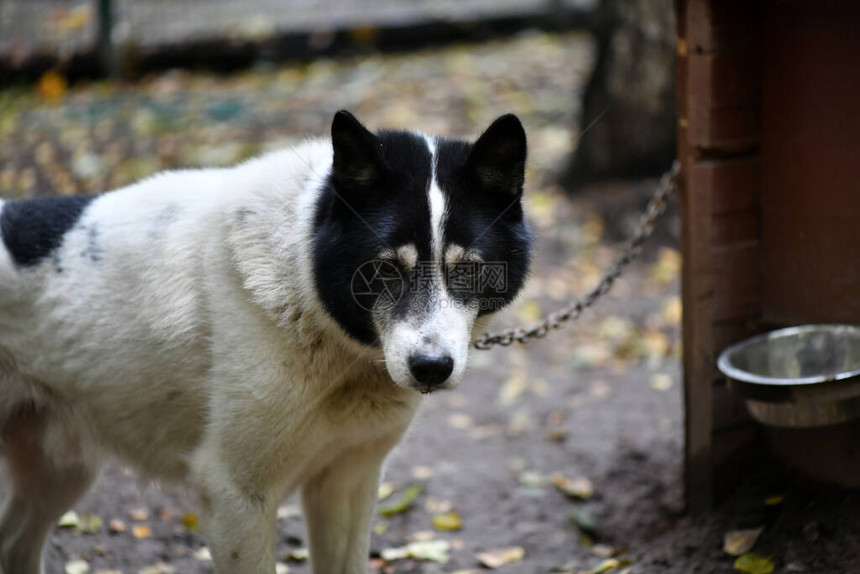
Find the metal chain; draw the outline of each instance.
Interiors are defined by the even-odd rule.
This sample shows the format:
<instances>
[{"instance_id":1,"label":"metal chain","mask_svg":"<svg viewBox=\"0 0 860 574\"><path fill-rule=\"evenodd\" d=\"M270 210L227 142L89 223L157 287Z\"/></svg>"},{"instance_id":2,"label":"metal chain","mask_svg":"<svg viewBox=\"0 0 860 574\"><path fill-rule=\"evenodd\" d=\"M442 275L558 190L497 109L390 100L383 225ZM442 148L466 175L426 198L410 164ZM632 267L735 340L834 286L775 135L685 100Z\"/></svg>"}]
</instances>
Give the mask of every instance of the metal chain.
<instances>
[{"instance_id":1,"label":"metal chain","mask_svg":"<svg viewBox=\"0 0 860 574\"><path fill-rule=\"evenodd\" d=\"M493 333L486 333L473 342L475 349L488 350L497 345L508 346L515 342L525 344L532 340L545 337L549 332L560 328L570 321L575 320L598 300L612 289L615 281L629 264L638 258L645 242L653 234L656 221L665 210L669 196L676 190L680 164L676 161L670 170L662 175L656 190L649 202L644 213L641 217L636 233L627 243L624 249L596 287L581 300L575 301L545 317L542 321L527 329L521 327L513 328Z\"/></svg>"}]
</instances>

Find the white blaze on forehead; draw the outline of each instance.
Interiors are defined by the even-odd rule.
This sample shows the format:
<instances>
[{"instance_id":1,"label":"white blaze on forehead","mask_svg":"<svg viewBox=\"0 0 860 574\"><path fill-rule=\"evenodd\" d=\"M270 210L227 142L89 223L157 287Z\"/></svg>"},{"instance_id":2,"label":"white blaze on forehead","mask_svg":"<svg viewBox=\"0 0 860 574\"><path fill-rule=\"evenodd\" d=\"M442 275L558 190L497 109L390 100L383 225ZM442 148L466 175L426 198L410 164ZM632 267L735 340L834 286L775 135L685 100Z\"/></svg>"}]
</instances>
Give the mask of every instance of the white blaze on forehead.
<instances>
[{"instance_id":1,"label":"white blaze on forehead","mask_svg":"<svg viewBox=\"0 0 860 574\"><path fill-rule=\"evenodd\" d=\"M436 142L434 138L430 136L425 136L425 140L431 154L431 180L428 194L429 194L430 217L431 227L431 246L433 259L438 262L442 260L443 234L443 229L446 206L446 200L444 195L438 185L436 177Z\"/></svg>"}]
</instances>

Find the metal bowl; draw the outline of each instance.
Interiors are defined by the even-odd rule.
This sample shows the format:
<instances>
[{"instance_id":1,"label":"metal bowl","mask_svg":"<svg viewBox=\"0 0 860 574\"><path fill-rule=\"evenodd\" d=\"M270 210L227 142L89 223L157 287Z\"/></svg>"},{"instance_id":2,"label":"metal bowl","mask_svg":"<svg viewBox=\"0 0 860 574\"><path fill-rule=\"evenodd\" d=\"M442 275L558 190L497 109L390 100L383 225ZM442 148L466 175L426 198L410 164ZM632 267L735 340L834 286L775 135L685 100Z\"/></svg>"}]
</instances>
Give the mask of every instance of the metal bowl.
<instances>
[{"instance_id":1,"label":"metal bowl","mask_svg":"<svg viewBox=\"0 0 860 574\"><path fill-rule=\"evenodd\" d=\"M813 427L839 423L860 417L860 327L848 325L806 325L778 330L748 339L724 350L718 360L718 368L729 380L729 388L743 396L750 414L757 420L768 425L782 427Z\"/></svg>"}]
</instances>

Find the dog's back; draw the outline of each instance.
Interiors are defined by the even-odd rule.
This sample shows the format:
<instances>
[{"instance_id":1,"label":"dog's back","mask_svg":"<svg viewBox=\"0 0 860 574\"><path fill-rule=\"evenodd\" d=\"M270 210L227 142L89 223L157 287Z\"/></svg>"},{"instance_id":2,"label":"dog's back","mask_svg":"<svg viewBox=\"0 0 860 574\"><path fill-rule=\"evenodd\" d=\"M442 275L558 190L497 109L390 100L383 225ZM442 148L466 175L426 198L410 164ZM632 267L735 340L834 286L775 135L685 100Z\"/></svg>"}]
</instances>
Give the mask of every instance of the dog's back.
<instances>
[{"instance_id":1,"label":"dog's back","mask_svg":"<svg viewBox=\"0 0 860 574\"><path fill-rule=\"evenodd\" d=\"M279 163L269 158L227 169L190 170L165 173L120 190L99 196L8 201L0 206L0 423L21 408L53 409L67 417L72 427L111 429L109 434L93 439L155 475L168 476L184 473L181 453L195 446L205 425L208 395L204 380L213 366L210 345L211 320L219 304L216 291L237 283L229 252L230 217L240 217L243 206L254 206L263 181L272 179L265 166ZM291 155L284 155L302 171L309 169ZM281 200L288 204L294 199L282 191Z\"/></svg>"}]
</instances>

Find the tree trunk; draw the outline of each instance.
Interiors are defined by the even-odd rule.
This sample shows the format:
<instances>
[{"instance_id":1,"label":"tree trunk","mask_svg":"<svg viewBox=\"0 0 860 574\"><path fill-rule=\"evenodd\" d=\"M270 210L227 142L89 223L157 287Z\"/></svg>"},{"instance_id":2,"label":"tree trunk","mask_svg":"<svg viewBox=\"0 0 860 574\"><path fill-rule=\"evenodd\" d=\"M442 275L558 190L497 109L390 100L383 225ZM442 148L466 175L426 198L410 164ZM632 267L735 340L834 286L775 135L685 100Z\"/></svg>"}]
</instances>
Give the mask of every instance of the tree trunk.
<instances>
[{"instance_id":1,"label":"tree trunk","mask_svg":"<svg viewBox=\"0 0 860 574\"><path fill-rule=\"evenodd\" d=\"M568 189L575 189L585 183L611 177L634 177L658 175L669 167L675 156L676 105L675 98L675 27L672 0L603 0L598 10L596 26L597 48L596 62L584 95L577 148L562 179Z\"/></svg>"}]
</instances>

